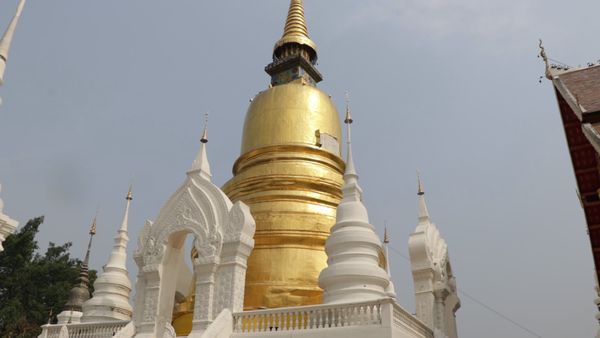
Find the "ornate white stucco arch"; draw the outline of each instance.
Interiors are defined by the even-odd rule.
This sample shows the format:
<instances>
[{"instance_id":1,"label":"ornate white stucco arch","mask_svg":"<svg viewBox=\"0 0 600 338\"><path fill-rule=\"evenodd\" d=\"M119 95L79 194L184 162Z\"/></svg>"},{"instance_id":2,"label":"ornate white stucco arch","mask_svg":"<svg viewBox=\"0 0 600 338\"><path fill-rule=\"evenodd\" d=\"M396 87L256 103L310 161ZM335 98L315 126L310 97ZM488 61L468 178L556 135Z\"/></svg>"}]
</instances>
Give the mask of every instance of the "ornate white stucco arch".
<instances>
[{"instance_id":1,"label":"ornate white stucco arch","mask_svg":"<svg viewBox=\"0 0 600 338\"><path fill-rule=\"evenodd\" d=\"M409 250L415 291L416 305L416 316L436 332L436 337L457 338L457 332L455 314L460 307L460 301L457 294L456 281L451 268L447 245L436 225L430 221L423 194L419 194L419 223L409 240Z\"/></svg>"},{"instance_id":2,"label":"ornate white stucco arch","mask_svg":"<svg viewBox=\"0 0 600 338\"><path fill-rule=\"evenodd\" d=\"M183 185L173 194L161 210L155 222L147 221L138 239L138 247L133 256L139 268L137 285L135 322L136 330L136 337L161 337L168 333L164 329L170 325L179 263L183 261L180 255L188 255L183 251L186 235L192 235L198 255L193 261L193 271L196 281L195 290L196 294L194 310L192 337L201 334L223 309L240 312L243 308L244 287L247 259L254 245L255 223L247 206L241 202L233 204L219 188L210 182L209 177L198 171L191 171Z\"/></svg>"}]
</instances>

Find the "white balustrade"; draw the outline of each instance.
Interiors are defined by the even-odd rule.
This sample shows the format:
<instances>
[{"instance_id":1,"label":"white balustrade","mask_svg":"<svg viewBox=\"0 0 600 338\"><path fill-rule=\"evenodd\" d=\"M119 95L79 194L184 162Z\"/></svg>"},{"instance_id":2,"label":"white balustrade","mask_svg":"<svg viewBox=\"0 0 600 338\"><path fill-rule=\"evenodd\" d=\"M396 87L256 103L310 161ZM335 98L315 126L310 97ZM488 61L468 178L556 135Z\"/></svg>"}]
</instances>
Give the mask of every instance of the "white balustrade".
<instances>
[{"instance_id":1,"label":"white balustrade","mask_svg":"<svg viewBox=\"0 0 600 338\"><path fill-rule=\"evenodd\" d=\"M110 338L114 336L130 322L126 321L119 321L117 322L94 323L66 324L69 338ZM47 338L60 338L60 333L62 329L63 325L43 325L43 330L47 331Z\"/></svg>"},{"instance_id":2,"label":"white balustrade","mask_svg":"<svg viewBox=\"0 0 600 338\"><path fill-rule=\"evenodd\" d=\"M243 312L234 314L234 333L247 333L300 330L311 330L355 326L366 326L375 325L380 326L382 322L381 309L382 305L381 301L344 304L322 305L251 311Z\"/></svg>"}]
</instances>

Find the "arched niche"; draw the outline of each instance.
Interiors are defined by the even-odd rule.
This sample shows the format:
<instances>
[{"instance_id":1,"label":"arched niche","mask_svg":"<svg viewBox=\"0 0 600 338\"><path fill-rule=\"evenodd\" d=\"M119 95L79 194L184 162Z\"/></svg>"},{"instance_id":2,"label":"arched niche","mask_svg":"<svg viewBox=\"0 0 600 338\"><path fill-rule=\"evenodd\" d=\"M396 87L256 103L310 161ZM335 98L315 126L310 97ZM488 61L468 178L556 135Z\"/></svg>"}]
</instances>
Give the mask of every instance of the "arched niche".
<instances>
[{"instance_id":1,"label":"arched niche","mask_svg":"<svg viewBox=\"0 0 600 338\"><path fill-rule=\"evenodd\" d=\"M187 236L192 236L195 249L199 256L193 259L193 274L195 278L195 297L192 333L190 337L199 336L222 310L241 311L243 307L243 297L247 259L254 245L255 223L247 206L241 202L233 204L223 192L209 181L199 175L189 174L187 180L170 198L161 210L155 223L147 221L138 239L138 248L134 254L134 258L139 268L137 286L135 315L136 337L163 337L169 330L173 308L178 274L185 254L184 245Z\"/></svg>"}]
</instances>

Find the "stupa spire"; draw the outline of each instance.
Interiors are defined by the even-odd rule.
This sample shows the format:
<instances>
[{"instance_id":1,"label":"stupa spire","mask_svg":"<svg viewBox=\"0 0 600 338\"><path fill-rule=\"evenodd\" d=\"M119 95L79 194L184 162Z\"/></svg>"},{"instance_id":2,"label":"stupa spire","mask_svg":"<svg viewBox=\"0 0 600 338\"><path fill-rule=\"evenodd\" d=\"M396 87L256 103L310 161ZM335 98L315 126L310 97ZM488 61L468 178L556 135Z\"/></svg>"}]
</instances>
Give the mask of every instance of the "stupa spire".
<instances>
[{"instance_id":1,"label":"stupa spire","mask_svg":"<svg viewBox=\"0 0 600 338\"><path fill-rule=\"evenodd\" d=\"M386 272L388 273L389 281L390 281L388 285L385 290L387 295L390 297L394 298L396 297L395 288L392 279L390 265L389 245L390 239L388 234L387 223L384 227L384 237L383 242L386 264Z\"/></svg>"},{"instance_id":2,"label":"stupa spire","mask_svg":"<svg viewBox=\"0 0 600 338\"><path fill-rule=\"evenodd\" d=\"M207 154L206 145L208 142L208 112L205 115L205 124L202 136L200 140L201 144L200 149L195 159L192 164L192 166L188 172L188 174L192 174L197 173L206 180L210 181L212 176L211 174L210 167Z\"/></svg>"},{"instance_id":3,"label":"stupa spire","mask_svg":"<svg viewBox=\"0 0 600 338\"><path fill-rule=\"evenodd\" d=\"M275 86L288 83L295 80L301 79L305 84L315 85L322 80L322 76L316 68L317 56L317 48L315 43L310 39L304 13L304 6L302 0L291 0L289 9L282 37L276 43L273 50L273 62L264 69L271 77L271 85Z\"/></svg>"},{"instance_id":4,"label":"stupa spire","mask_svg":"<svg viewBox=\"0 0 600 338\"><path fill-rule=\"evenodd\" d=\"M120 269L126 272L126 251L128 240L128 221L130 205L133 197L132 192L132 187L130 186L126 196L126 205L122 221L117 235L114 239L114 245L110 256L109 261L104 268L105 272L107 268L113 268Z\"/></svg>"},{"instance_id":5,"label":"stupa spire","mask_svg":"<svg viewBox=\"0 0 600 338\"><path fill-rule=\"evenodd\" d=\"M0 87L3 83L3 77L5 70L10 48L15 31L17 25L25 4L25 0L20 0L18 5L14 16L8 26L0 42Z\"/></svg>"},{"instance_id":6,"label":"stupa spire","mask_svg":"<svg viewBox=\"0 0 600 338\"><path fill-rule=\"evenodd\" d=\"M68 300L64 307L62 312L57 316L58 324L75 323L79 323L82 315L82 309L83 305L90 297L89 284L88 267L93 237L96 233L96 216L94 218L89 231L90 238L89 239L85 258L81 266L80 273L76 281L75 285L70 291Z\"/></svg>"},{"instance_id":7,"label":"stupa spire","mask_svg":"<svg viewBox=\"0 0 600 338\"><path fill-rule=\"evenodd\" d=\"M285 24L284 31L282 38L291 38L297 36L305 38L309 38L308 31L304 14L303 0L292 0L289 9Z\"/></svg>"},{"instance_id":8,"label":"stupa spire","mask_svg":"<svg viewBox=\"0 0 600 338\"><path fill-rule=\"evenodd\" d=\"M316 45L310 38L308 34L308 30L304 13L304 6L302 0L291 0L282 37L275 45L274 50L274 55L279 57L286 56L282 47L286 46L297 45L296 47L301 47L308 53L304 56L314 64L317 58L317 50ZM288 52L299 52L299 50L288 50Z\"/></svg>"},{"instance_id":9,"label":"stupa spire","mask_svg":"<svg viewBox=\"0 0 600 338\"><path fill-rule=\"evenodd\" d=\"M335 303L354 302L379 299L385 298L389 296L390 277L387 271L380 267L380 256L383 248L381 241L374 228L369 222L368 213L366 208L362 201L362 191L358 183L358 176L353 165L350 136L350 125L353 121L350 115L350 111L348 108L345 121L348 128L348 155L342 191L343 198L336 211L336 224L332 227L330 235L326 242L325 248L328 258L328 265L321 273L319 277L319 285L324 291L324 303Z\"/></svg>"},{"instance_id":10,"label":"stupa spire","mask_svg":"<svg viewBox=\"0 0 600 338\"><path fill-rule=\"evenodd\" d=\"M418 191L418 213L419 223L429 222L429 215L424 195L426 195L425 194L424 190L419 171L418 173L417 171Z\"/></svg>"},{"instance_id":11,"label":"stupa spire","mask_svg":"<svg viewBox=\"0 0 600 338\"><path fill-rule=\"evenodd\" d=\"M114 239L114 244L108 262L103 268L103 272L99 275L94 284L94 294L92 298L83 305L83 322L92 322L118 320L130 320L132 317L132 308L129 302L129 298L131 290L131 284L126 266L128 237L128 221L130 205L132 200L132 188L130 186L126 196L126 205L122 221L116 237Z\"/></svg>"},{"instance_id":12,"label":"stupa spire","mask_svg":"<svg viewBox=\"0 0 600 338\"><path fill-rule=\"evenodd\" d=\"M89 231L90 238L89 239L86 253L85 258L83 264L87 267L89 264L89 260L91 249L91 248L93 237L96 233L97 227L96 223L97 221L97 216L94 218Z\"/></svg>"},{"instance_id":13,"label":"stupa spire","mask_svg":"<svg viewBox=\"0 0 600 338\"><path fill-rule=\"evenodd\" d=\"M347 154L346 169L344 177L346 180L346 175L350 176L354 176L357 180L358 176L355 167L353 159L351 139L351 125L353 121L351 114L350 106L349 101L349 94L347 91L345 96L346 106L346 110L344 123L346 124L347 132Z\"/></svg>"}]
</instances>

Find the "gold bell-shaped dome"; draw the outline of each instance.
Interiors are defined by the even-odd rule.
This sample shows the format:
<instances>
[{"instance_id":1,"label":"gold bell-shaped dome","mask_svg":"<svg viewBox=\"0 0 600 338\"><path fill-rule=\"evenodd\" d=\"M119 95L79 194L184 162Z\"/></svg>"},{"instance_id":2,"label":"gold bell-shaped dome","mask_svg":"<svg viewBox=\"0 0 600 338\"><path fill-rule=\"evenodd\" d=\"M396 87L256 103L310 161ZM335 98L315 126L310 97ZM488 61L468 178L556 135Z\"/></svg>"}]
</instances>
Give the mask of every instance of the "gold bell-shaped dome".
<instances>
[{"instance_id":1,"label":"gold bell-shaped dome","mask_svg":"<svg viewBox=\"0 0 600 338\"><path fill-rule=\"evenodd\" d=\"M322 291L318 286L318 275L326 265L327 256L324 250L324 244L335 221L336 208L340 201L344 163L340 154L341 125L338 113L330 97L315 86L322 78L315 66L317 57L315 44L308 37L301 0L292 0L283 36L275 46L272 62L265 69L271 77L270 88L258 94L252 101L246 115L242 140L241 155L233 166L234 177L222 188L232 201L241 200L249 206L256 222L255 247L248 260L244 307L250 309L317 304L322 302Z\"/></svg>"}]
</instances>

